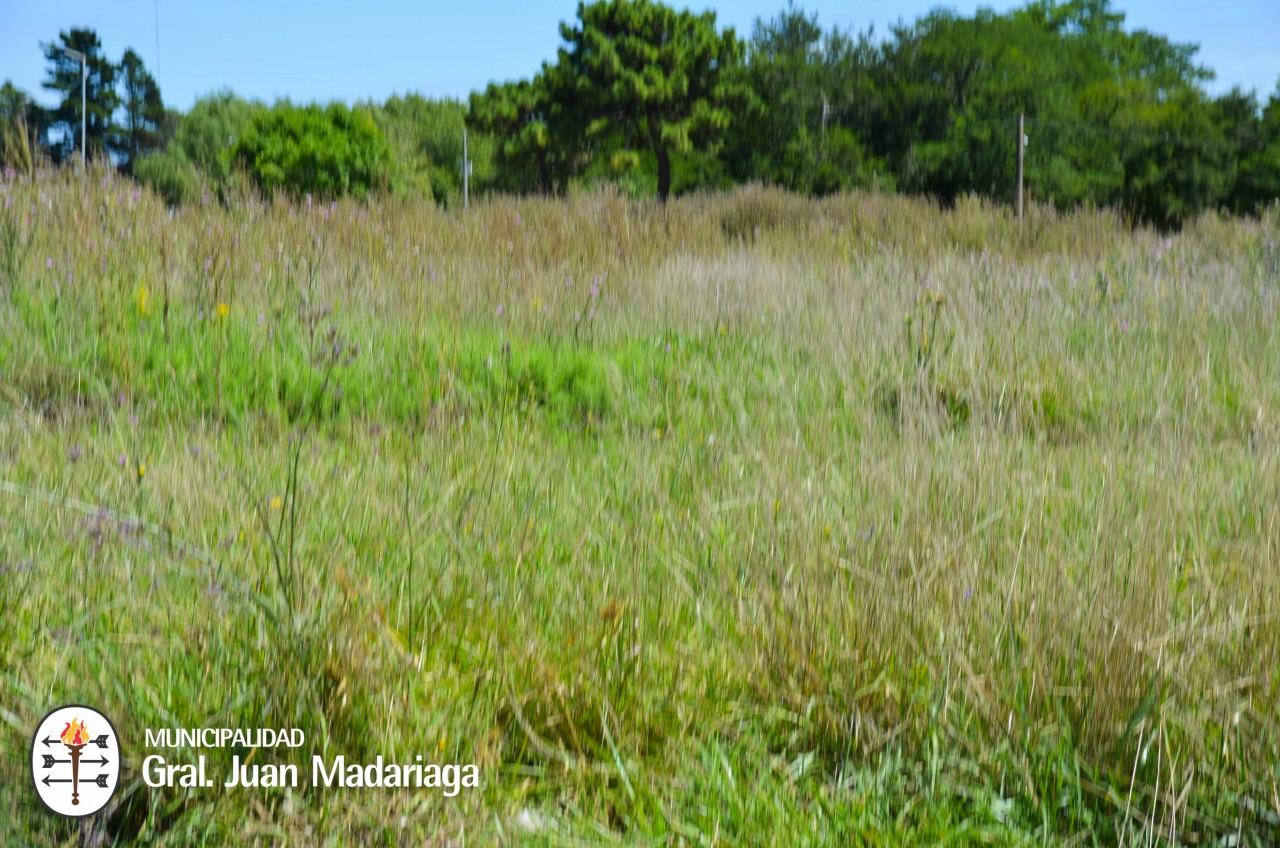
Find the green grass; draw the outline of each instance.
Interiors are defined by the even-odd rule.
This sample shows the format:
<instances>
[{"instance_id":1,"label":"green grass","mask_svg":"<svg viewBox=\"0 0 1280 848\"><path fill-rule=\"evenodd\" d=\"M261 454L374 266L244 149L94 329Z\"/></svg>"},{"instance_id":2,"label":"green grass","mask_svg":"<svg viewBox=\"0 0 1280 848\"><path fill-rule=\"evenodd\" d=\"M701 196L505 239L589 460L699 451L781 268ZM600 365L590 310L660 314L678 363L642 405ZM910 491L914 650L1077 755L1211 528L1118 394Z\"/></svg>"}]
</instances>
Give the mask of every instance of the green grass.
<instances>
[{"instance_id":1,"label":"green grass","mask_svg":"<svg viewBox=\"0 0 1280 848\"><path fill-rule=\"evenodd\" d=\"M922 201L861 194L813 202L757 189L654 207L599 193L561 201L486 200L465 214L394 199L308 210L247 199L166 213L156 199L101 173L83 190L68 174L0 183L19 261L0 302L0 844L612 844L1109 844L1275 842L1280 753L1280 342L1278 220L1199 220L1168 244L1101 211L1062 216L1038 207L1020 229L1006 211L969 200L944 213ZM472 793L157 790L139 780L143 727L302 727L311 753L431 757L480 765L484 786ZM128 745L119 803L83 828L49 817L26 786L30 729L51 705L81 700L111 714ZM216 774L233 752L209 751Z\"/></svg>"}]
</instances>

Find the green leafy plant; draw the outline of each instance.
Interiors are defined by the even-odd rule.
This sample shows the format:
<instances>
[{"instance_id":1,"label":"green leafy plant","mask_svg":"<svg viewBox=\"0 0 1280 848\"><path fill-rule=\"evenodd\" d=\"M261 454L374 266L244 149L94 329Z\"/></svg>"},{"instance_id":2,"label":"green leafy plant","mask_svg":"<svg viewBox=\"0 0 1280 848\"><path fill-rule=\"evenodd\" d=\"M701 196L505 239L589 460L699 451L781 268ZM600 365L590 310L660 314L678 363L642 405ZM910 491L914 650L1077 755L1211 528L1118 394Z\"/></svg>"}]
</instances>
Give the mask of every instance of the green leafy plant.
<instances>
[{"instance_id":1,"label":"green leafy plant","mask_svg":"<svg viewBox=\"0 0 1280 848\"><path fill-rule=\"evenodd\" d=\"M259 189L268 194L281 190L297 198L310 194L325 198L351 194L364 195L376 189L390 189L391 150L370 113L361 108L352 109L338 103L297 107L285 102L254 116L243 137L231 149L232 159L241 162Z\"/></svg>"}]
</instances>

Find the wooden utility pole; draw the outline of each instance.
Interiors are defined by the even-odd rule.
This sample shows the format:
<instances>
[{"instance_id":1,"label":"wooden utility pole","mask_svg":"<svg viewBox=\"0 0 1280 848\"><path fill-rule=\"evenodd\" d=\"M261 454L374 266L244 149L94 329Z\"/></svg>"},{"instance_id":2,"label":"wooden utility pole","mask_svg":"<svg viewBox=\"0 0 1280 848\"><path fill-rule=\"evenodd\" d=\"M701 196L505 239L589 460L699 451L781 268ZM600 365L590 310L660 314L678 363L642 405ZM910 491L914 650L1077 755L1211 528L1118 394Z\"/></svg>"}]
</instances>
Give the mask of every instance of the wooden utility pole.
<instances>
[{"instance_id":1,"label":"wooden utility pole","mask_svg":"<svg viewBox=\"0 0 1280 848\"><path fill-rule=\"evenodd\" d=\"M1024 213L1023 192L1024 152L1025 148L1024 115L1020 112L1018 123L1016 181L1016 211L1018 220L1022 221Z\"/></svg>"}]
</instances>

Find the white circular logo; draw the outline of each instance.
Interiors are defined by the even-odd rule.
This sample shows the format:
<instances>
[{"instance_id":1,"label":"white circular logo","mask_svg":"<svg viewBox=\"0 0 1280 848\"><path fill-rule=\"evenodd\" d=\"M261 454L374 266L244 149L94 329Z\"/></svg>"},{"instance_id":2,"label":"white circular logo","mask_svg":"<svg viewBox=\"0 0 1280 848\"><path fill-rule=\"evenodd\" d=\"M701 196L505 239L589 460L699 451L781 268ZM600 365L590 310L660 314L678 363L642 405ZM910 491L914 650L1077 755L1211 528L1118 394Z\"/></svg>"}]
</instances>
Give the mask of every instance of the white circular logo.
<instances>
[{"instance_id":1,"label":"white circular logo","mask_svg":"<svg viewBox=\"0 0 1280 848\"><path fill-rule=\"evenodd\" d=\"M38 725L32 742L31 763L34 786L43 803L53 812L68 817L81 817L93 814L106 805L116 790L120 765L119 738L110 722L101 712L83 705L67 705L52 710Z\"/></svg>"}]
</instances>

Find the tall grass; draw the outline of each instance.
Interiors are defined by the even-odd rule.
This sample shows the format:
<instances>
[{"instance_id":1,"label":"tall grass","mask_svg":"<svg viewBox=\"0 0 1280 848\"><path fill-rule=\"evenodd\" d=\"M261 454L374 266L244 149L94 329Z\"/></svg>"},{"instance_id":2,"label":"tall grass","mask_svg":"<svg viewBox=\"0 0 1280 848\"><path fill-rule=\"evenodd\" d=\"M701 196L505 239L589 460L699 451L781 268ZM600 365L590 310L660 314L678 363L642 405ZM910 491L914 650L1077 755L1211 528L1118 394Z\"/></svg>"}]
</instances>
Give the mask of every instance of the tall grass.
<instances>
[{"instance_id":1,"label":"tall grass","mask_svg":"<svg viewBox=\"0 0 1280 848\"><path fill-rule=\"evenodd\" d=\"M33 845L82 832L42 813L22 772L31 727L52 703L88 701L113 716L130 746L119 801L84 837L153 843L421 844L422 840L824 844L928 842L1139 844L1162 841L1264 843L1277 837L1280 659L1280 217L1198 220L1175 238L1127 227L1113 212L1034 209L1020 226L1005 209L972 199L944 212L924 200L868 194L806 200L759 188L650 206L600 192L559 201L488 199L464 213L406 200L289 204L246 195L174 210L112 175L41 172L2 183L12 269L0 308L0 658L1 842ZM476 761L485 788L452 800L428 793L154 791L137 778L142 727L302 726L312 752Z\"/></svg>"}]
</instances>

